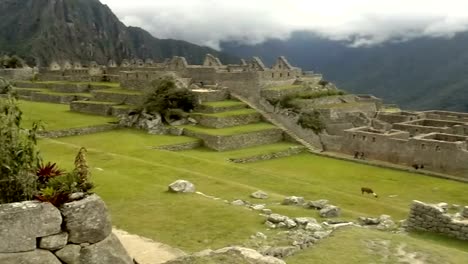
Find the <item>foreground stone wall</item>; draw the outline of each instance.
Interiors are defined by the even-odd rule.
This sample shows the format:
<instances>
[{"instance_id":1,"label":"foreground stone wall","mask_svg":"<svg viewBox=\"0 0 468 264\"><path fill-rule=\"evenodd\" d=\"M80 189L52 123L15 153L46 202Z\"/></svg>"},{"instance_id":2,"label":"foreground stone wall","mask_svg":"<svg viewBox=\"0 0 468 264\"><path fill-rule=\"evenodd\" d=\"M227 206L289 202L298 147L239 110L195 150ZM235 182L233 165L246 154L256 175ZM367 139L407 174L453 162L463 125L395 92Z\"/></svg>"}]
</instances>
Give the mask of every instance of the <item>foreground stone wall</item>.
<instances>
[{"instance_id":1,"label":"foreground stone wall","mask_svg":"<svg viewBox=\"0 0 468 264\"><path fill-rule=\"evenodd\" d=\"M407 221L407 226L408 230L424 231L438 233L453 237L462 240L468 240L468 206L465 206L462 212L455 215L455 216L447 214L446 204L442 204L438 205L428 204L418 201L413 201Z\"/></svg>"},{"instance_id":2,"label":"foreground stone wall","mask_svg":"<svg viewBox=\"0 0 468 264\"><path fill-rule=\"evenodd\" d=\"M107 124L103 125L100 125L88 127L74 128L66 129L62 130L48 131L43 131L38 134L42 137L49 138L58 138L62 137L75 136L84 135L102 132L113 130L118 128L119 126L115 124Z\"/></svg>"},{"instance_id":3,"label":"foreground stone wall","mask_svg":"<svg viewBox=\"0 0 468 264\"><path fill-rule=\"evenodd\" d=\"M255 113L239 115L223 116L222 117L200 114L193 114L192 117L201 125L206 127L217 128L223 128L249 124L254 123L260 122L262 120L262 116L259 113Z\"/></svg>"},{"instance_id":4,"label":"foreground stone wall","mask_svg":"<svg viewBox=\"0 0 468 264\"><path fill-rule=\"evenodd\" d=\"M83 199L65 204L59 209L48 203L30 201L0 205L0 263L5 264L46 264L58 264L62 263L71 264L132 264L133 262L118 239L112 232L111 221L104 202L96 195L91 195Z\"/></svg>"}]
</instances>

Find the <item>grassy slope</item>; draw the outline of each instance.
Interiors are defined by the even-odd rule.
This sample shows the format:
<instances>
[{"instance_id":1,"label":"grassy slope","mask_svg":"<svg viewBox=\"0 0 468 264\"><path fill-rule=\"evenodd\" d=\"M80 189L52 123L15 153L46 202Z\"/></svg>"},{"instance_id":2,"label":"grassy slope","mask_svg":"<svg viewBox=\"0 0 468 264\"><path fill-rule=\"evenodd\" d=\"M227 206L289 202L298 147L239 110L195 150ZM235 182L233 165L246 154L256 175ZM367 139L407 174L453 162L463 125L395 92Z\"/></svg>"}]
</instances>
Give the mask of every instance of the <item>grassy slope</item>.
<instances>
[{"instance_id":1,"label":"grassy slope","mask_svg":"<svg viewBox=\"0 0 468 264\"><path fill-rule=\"evenodd\" d=\"M465 263L468 259L468 247L461 248L464 246L460 243L458 248L448 247L447 245L435 243L434 241L421 239L420 236L414 235L410 237L403 235L391 234L374 230L351 228L345 228L334 233L332 237L323 241L317 245L285 260L290 264L297 264L320 263L334 264L383 263L403 263L398 261L398 247L404 246L404 250L408 253L417 253L420 260L425 260L420 263L434 264L447 263L460 264ZM372 246L369 245L370 241L386 241L390 245ZM388 257L387 262L383 259L386 254Z\"/></svg>"},{"instance_id":2,"label":"grassy slope","mask_svg":"<svg viewBox=\"0 0 468 264\"><path fill-rule=\"evenodd\" d=\"M67 105L45 103L24 101L20 101L20 107L23 112L23 125L26 127L31 127L33 121L43 121L43 124L46 130L55 130L88 126L106 124L115 120L114 118L91 115L73 112L69 111L69 106Z\"/></svg>"},{"instance_id":3,"label":"grassy slope","mask_svg":"<svg viewBox=\"0 0 468 264\"><path fill-rule=\"evenodd\" d=\"M93 168L93 179L97 184L97 191L107 203L111 211L114 225L130 232L146 236L189 251L220 247L241 242L257 231L264 231L263 218L252 212L193 194L185 195L174 195L166 192L168 184L178 179L184 179L194 182L199 191L228 200L241 199L249 200L249 194L259 189L269 192L271 198L264 202L275 211L293 216L307 216L318 217L316 212L295 207L276 205L287 195L299 195L309 199L325 198L344 208L344 218L353 218L364 215L390 214L398 220L406 216L411 200L416 199L431 202L445 201L451 203L468 204L465 184L413 174L367 166L304 154L282 159L245 165L231 164L226 161L234 152L185 151L175 152L152 150L147 147L180 140L176 137L154 136L138 132L114 131L98 134L54 140L42 140L40 144L46 161L58 162L61 166L71 168L74 156L79 147L84 146L89 150L89 162ZM380 193L379 199L359 194L360 186L370 186ZM399 195L390 199L391 194Z\"/></svg>"},{"instance_id":4,"label":"grassy slope","mask_svg":"<svg viewBox=\"0 0 468 264\"><path fill-rule=\"evenodd\" d=\"M219 129L203 127L201 126L181 126L188 130L201 133L213 135L229 135L240 134L244 133L255 132L263 130L276 128L275 126L267 123L254 123L256 124L251 124L247 125L231 127Z\"/></svg>"},{"instance_id":5,"label":"grassy slope","mask_svg":"<svg viewBox=\"0 0 468 264\"><path fill-rule=\"evenodd\" d=\"M226 100L224 101L206 102L202 103L202 105L210 106L211 107L228 107L232 106L245 105L243 102L231 100Z\"/></svg>"}]
</instances>

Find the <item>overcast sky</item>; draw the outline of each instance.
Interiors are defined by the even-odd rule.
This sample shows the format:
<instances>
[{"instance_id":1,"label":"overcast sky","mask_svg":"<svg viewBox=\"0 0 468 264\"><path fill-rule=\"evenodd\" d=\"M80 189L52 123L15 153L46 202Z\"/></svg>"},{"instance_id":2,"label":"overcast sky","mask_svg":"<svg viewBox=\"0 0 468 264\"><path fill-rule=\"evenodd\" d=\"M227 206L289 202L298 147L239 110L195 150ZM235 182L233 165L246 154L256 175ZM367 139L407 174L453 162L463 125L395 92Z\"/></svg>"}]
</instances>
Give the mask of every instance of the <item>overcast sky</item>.
<instances>
[{"instance_id":1,"label":"overcast sky","mask_svg":"<svg viewBox=\"0 0 468 264\"><path fill-rule=\"evenodd\" d=\"M269 37L287 38L293 30L311 30L328 38L345 40L352 36L361 36L356 40L355 45L368 45L396 39L402 40L422 36L450 37L455 33L468 30L468 0L305 0L143 0L100 0L108 5L126 25L143 27L158 38L172 38L186 40L192 42L217 48L220 40L238 40L249 43L258 43Z\"/></svg>"}]
</instances>

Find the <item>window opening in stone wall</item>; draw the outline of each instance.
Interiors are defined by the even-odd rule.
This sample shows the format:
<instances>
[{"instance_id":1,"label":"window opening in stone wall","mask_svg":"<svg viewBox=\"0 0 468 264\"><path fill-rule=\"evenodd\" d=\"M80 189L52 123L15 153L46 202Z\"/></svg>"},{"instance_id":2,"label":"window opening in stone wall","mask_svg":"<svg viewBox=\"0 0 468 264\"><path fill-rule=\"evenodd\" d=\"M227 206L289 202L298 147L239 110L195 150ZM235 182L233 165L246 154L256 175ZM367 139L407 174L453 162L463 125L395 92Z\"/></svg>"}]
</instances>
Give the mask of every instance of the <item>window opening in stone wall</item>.
<instances>
[{"instance_id":1,"label":"window opening in stone wall","mask_svg":"<svg viewBox=\"0 0 468 264\"><path fill-rule=\"evenodd\" d=\"M366 136L362 136L362 140L366 141L364 140L366 140Z\"/></svg>"},{"instance_id":2,"label":"window opening in stone wall","mask_svg":"<svg viewBox=\"0 0 468 264\"><path fill-rule=\"evenodd\" d=\"M353 139L357 138L356 137L356 135L353 135Z\"/></svg>"},{"instance_id":3,"label":"window opening in stone wall","mask_svg":"<svg viewBox=\"0 0 468 264\"><path fill-rule=\"evenodd\" d=\"M272 73L272 78L274 78L274 73Z\"/></svg>"},{"instance_id":4,"label":"window opening in stone wall","mask_svg":"<svg viewBox=\"0 0 468 264\"><path fill-rule=\"evenodd\" d=\"M376 142L376 138L374 136L372 139L372 142Z\"/></svg>"},{"instance_id":5,"label":"window opening in stone wall","mask_svg":"<svg viewBox=\"0 0 468 264\"><path fill-rule=\"evenodd\" d=\"M280 72L280 78L284 77L283 76L282 72L281 74Z\"/></svg>"}]
</instances>

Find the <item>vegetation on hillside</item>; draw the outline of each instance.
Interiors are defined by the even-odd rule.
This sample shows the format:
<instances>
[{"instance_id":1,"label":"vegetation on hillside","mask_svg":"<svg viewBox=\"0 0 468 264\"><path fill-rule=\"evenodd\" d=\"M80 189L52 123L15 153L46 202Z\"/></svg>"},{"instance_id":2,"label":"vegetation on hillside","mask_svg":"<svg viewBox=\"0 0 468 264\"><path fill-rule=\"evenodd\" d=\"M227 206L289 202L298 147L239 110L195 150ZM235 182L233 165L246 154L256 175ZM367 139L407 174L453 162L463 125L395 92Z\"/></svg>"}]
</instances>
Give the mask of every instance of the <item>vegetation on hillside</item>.
<instances>
[{"instance_id":1,"label":"vegetation on hillside","mask_svg":"<svg viewBox=\"0 0 468 264\"><path fill-rule=\"evenodd\" d=\"M90 182L88 168L83 153L84 149L81 149L77 157L76 168L74 172L66 173L58 168L55 163L43 164L37 146L37 136L38 124L34 122L31 129L25 129L21 127L22 116L22 112L19 108L16 100L8 93L7 97L0 100L0 203L5 203L18 202L28 200L35 198L41 201L49 202L57 206L69 201L71 193L80 192L86 193L91 190L93 186Z\"/></svg>"},{"instance_id":2,"label":"vegetation on hillside","mask_svg":"<svg viewBox=\"0 0 468 264\"><path fill-rule=\"evenodd\" d=\"M0 56L0 68L21 68L25 66L26 66L25 62L19 57L15 55L11 56L11 57L6 55L4 56Z\"/></svg>"},{"instance_id":3,"label":"vegetation on hillside","mask_svg":"<svg viewBox=\"0 0 468 264\"><path fill-rule=\"evenodd\" d=\"M321 118L321 113L316 110L310 110L305 112L301 112L298 121L297 121L300 126L307 129L311 129L315 134L318 134L322 132L325 128L325 124L323 120Z\"/></svg>"},{"instance_id":4,"label":"vegetation on hillside","mask_svg":"<svg viewBox=\"0 0 468 264\"><path fill-rule=\"evenodd\" d=\"M186 113L192 111L196 104L195 96L188 89L177 87L175 81L171 78L161 78L163 79L156 80L151 83L151 88L146 93L144 102L139 108L139 112L158 113L164 118L164 121L168 123L172 120L179 120L188 116Z\"/></svg>"}]
</instances>

